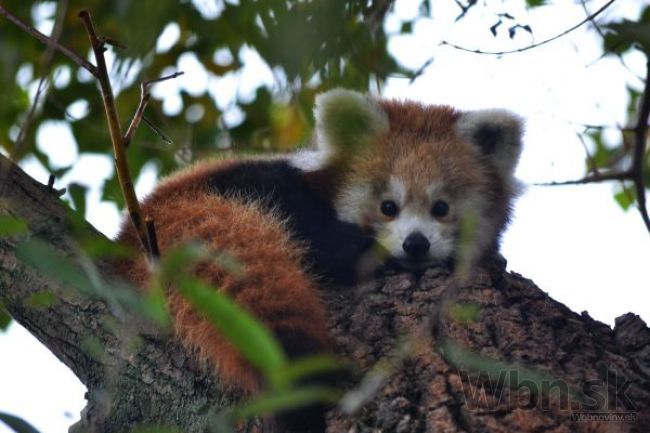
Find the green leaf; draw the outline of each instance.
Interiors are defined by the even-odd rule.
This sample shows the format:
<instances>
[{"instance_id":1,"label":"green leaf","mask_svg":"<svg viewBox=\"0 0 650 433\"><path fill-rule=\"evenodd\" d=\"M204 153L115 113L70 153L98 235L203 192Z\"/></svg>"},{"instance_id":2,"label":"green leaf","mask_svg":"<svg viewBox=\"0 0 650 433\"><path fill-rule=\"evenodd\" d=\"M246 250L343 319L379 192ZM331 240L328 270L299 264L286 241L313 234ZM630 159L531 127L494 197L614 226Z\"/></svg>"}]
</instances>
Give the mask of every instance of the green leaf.
<instances>
[{"instance_id":1,"label":"green leaf","mask_svg":"<svg viewBox=\"0 0 650 433\"><path fill-rule=\"evenodd\" d=\"M330 355L320 355L316 356L312 356L292 361L288 364L274 371L271 375L270 379L273 386L279 389L286 388L307 377L311 376L340 370L344 367L340 359Z\"/></svg>"},{"instance_id":2,"label":"green leaf","mask_svg":"<svg viewBox=\"0 0 650 433\"><path fill-rule=\"evenodd\" d=\"M460 222L460 231L458 251L456 255L457 264L455 273L461 281L466 279L469 275L473 261L474 246L476 241L478 221L475 215L464 215Z\"/></svg>"},{"instance_id":3,"label":"green leaf","mask_svg":"<svg viewBox=\"0 0 650 433\"><path fill-rule=\"evenodd\" d=\"M629 49L634 45L638 45L644 51L646 55L650 55L650 5L643 12L639 21L624 20L604 25L604 27L610 30L610 33L606 34L604 41L605 50L620 54Z\"/></svg>"},{"instance_id":4,"label":"green leaf","mask_svg":"<svg viewBox=\"0 0 650 433\"><path fill-rule=\"evenodd\" d=\"M79 257L79 264L55 251L47 244L37 239L32 239L20 244L15 251L18 259L42 273L58 281L67 287L74 289L82 294L102 299L109 303L113 307L132 312L141 316L155 321L162 325L169 323L166 313L161 305L162 301L153 295L146 300L138 289L130 286L108 285L102 280L98 270L87 257Z\"/></svg>"},{"instance_id":5,"label":"green leaf","mask_svg":"<svg viewBox=\"0 0 650 433\"><path fill-rule=\"evenodd\" d=\"M4 215L0 215L0 236L6 236L20 234L27 232L28 227L24 220Z\"/></svg>"},{"instance_id":6,"label":"green leaf","mask_svg":"<svg viewBox=\"0 0 650 433\"><path fill-rule=\"evenodd\" d=\"M33 308L40 309L46 308L52 306L56 301L56 297L54 293L50 291L43 291L32 294L28 297L26 301L26 305Z\"/></svg>"},{"instance_id":7,"label":"green leaf","mask_svg":"<svg viewBox=\"0 0 650 433\"><path fill-rule=\"evenodd\" d=\"M40 432L30 424L24 420L18 417L0 411L0 420L13 430L18 433L38 433Z\"/></svg>"},{"instance_id":8,"label":"green leaf","mask_svg":"<svg viewBox=\"0 0 650 433\"><path fill-rule=\"evenodd\" d=\"M87 292L93 285L88 277L80 270L79 266L66 257L55 251L42 241L35 239L31 239L22 243L16 248L16 257L23 262L35 268L44 274L55 278L62 283L68 286L73 287L83 292Z\"/></svg>"},{"instance_id":9,"label":"green leaf","mask_svg":"<svg viewBox=\"0 0 650 433\"><path fill-rule=\"evenodd\" d=\"M183 279L178 285L180 291L186 299L214 325L243 355L250 363L261 371L267 376L287 364L287 359L281 346L268 329L260 322L229 298L203 282L193 279Z\"/></svg>"},{"instance_id":10,"label":"green leaf","mask_svg":"<svg viewBox=\"0 0 650 433\"><path fill-rule=\"evenodd\" d=\"M86 214L86 197L87 187L83 185L75 183L68 184L67 190L69 194L77 214L81 217L85 218Z\"/></svg>"},{"instance_id":11,"label":"green leaf","mask_svg":"<svg viewBox=\"0 0 650 433\"><path fill-rule=\"evenodd\" d=\"M504 385L516 390L521 384L527 382L536 385L528 388L531 393L547 398L551 388L543 385L546 383L556 383L559 379L543 372L538 372L514 363L493 359L480 355L461 346L451 341L447 340L440 345L440 352L447 361L449 363L462 372L467 373L479 373L483 372L487 373L489 377L495 378L503 376L504 380ZM577 390L569 386L569 391L571 395L577 398L581 398L582 394Z\"/></svg>"},{"instance_id":12,"label":"green leaf","mask_svg":"<svg viewBox=\"0 0 650 433\"><path fill-rule=\"evenodd\" d=\"M451 317L462 325L466 325L472 322L475 322L479 317L481 312L481 308L478 304L464 303L455 303L451 306L450 313Z\"/></svg>"},{"instance_id":13,"label":"green leaf","mask_svg":"<svg viewBox=\"0 0 650 433\"><path fill-rule=\"evenodd\" d=\"M0 300L0 330L3 331L7 329L12 320L12 318L6 310L4 306Z\"/></svg>"},{"instance_id":14,"label":"green leaf","mask_svg":"<svg viewBox=\"0 0 650 433\"><path fill-rule=\"evenodd\" d=\"M80 245L83 251L91 258L108 258L131 259L141 253L135 249L121 243L119 243L103 237L91 236L80 241Z\"/></svg>"},{"instance_id":15,"label":"green leaf","mask_svg":"<svg viewBox=\"0 0 650 433\"><path fill-rule=\"evenodd\" d=\"M192 265L202 260L206 259L209 254L207 248L202 244L198 242L188 242L173 248L165 252L159 265L158 270L161 279L166 280L172 280L179 275L182 275L184 270L191 269Z\"/></svg>"},{"instance_id":16,"label":"green leaf","mask_svg":"<svg viewBox=\"0 0 650 433\"><path fill-rule=\"evenodd\" d=\"M531 8L538 7L542 6L546 4L546 0L526 0L526 2L527 6Z\"/></svg>"},{"instance_id":17,"label":"green leaf","mask_svg":"<svg viewBox=\"0 0 650 433\"><path fill-rule=\"evenodd\" d=\"M634 203L636 199L635 196L635 192L632 188L624 187L622 189L614 194L614 199L624 211L627 211Z\"/></svg>"},{"instance_id":18,"label":"green leaf","mask_svg":"<svg viewBox=\"0 0 650 433\"><path fill-rule=\"evenodd\" d=\"M146 315L146 316L164 326L169 326L171 322L167 305L167 300L162 290L155 290L145 294L143 305L143 311Z\"/></svg>"},{"instance_id":19,"label":"green leaf","mask_svg":"<svg viewBox=\"0 0 650 433\"><path fill-rule=\"evenodd\" d=\"M183 274L194 265L202 261L211 261L227 272L234 276L239 277L244 276L244 268L240 261L228 253L211 251L203 244L199 242L187 242L166 251L158 268L158 274L157 278L161 281L169 280L174 281L178 276Z\"/></svg>"},{"instance_id":20,"label":"green leaf","mask_svg":"<svg viewBox=\"0 0 650 433\"><path fill-rule=\"evenodd\" d=\"M291 409L295 409L317 403L322 403L335 404L340 397L340 391L329 387L302 387L288 390L281 390L268 394L259 396L248 402L238 406L232 410L232 417L236 420L241 420L256 416L260 416L272 414Z\"/></svg>"},{"instance_id":21,"label":"green leaf","mask_svg":"<svg viewBox=\"0 0 650 433\"><path fill-rule=\"evenodd\" d=\"M93 359L99 362L103 362L106 357L106 349L102 341L98 338L94 336L87 336L82 339L80 347L85 353Z\"/></svg>"},{"instance_id":22,"label":"green leaf","mask_svg":"<svg viewBox=\"0 0 650 433\"><path fill-rule=\"evenodd\" d=\"M413 22L411 21L406 21L402 23L400 31L401 34L408 34L413 33Z\"/></svg>"},{"instance_id":23,"label":"green leaf","mask_svg":"<svg viewBox=\"0 0 650 433\"><path fill-rule=\"evenodd\" d=\"M636 116L637 110L639 106L639 102L642 92L630 86L626 86L628 97L628 103L626 109L627 114L629 118L633 118Z\"/></svg>"}]
</instances>

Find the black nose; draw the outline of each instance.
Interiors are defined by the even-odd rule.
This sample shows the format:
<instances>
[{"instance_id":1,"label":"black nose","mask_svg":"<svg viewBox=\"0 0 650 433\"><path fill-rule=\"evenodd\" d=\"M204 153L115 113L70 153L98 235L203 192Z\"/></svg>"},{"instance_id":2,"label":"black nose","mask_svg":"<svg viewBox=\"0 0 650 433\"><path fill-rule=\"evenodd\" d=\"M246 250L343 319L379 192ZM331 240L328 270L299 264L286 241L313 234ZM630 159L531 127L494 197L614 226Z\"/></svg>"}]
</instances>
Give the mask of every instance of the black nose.
<instances>
[{"instance_id":1,"label":"black nose","mask_svg":"<svg viewBox=\"0 0 650 433\"><path fill-rule=\"evenodd\" d=\"M403 243L403 250L407 253L410 258L418 259L423 257L429 250L430 244L426 237L417 232L410 234Z\"/></svg>"}]
</instances>

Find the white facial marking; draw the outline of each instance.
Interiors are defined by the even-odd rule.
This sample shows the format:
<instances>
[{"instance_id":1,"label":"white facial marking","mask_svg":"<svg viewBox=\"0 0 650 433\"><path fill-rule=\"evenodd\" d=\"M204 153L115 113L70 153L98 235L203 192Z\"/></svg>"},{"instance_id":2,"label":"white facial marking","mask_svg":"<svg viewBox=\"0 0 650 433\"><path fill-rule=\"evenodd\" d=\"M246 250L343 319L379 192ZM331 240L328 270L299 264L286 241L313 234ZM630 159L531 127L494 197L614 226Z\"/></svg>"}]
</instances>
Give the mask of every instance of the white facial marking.
<instances>
[{"instance_id":1,"label":"white facial marking","mask_svg":"<svg viewBox=\"0 0 650 433\"><path fill-rule=\"evenodd\" d=\"M319 170L327 166L332 157L331 152L327 150L301 150L289 156L289 164L294 167L307 172Z\"/></svg>"},{"instance_id":2,"label":"white facial marking","mask_svg":"<svg viewBox=\"0 0 650 433\"><path fill-rule=\"evenodd\" d=\"M430 199L432 203L439 199L440 199L441 192L443 189L442 184L439 182L433 182L427 187L426 192L426 196Z\"/></svg>"},{"instance_id":3,"label":"white facial marking","mask_svg":"<svg viewBox=\"0 0 650 433\"><path fill-rule=\"evenodd\" d=\"M341 191L334 203L338 218L343 221L360 225L364 225L364 215L372 204L372 189L370 184L362 184L349 187Z\"/></svg>"},{"instance_id":4,"label":"white facial marking","mask_svg":"<svg viewBox=\"0 0 650 433\"><path fill-rule=\"evenodd\" d=\"M392 175L389 180L386 196L386 198L395 201L401 208L406 198L406 188L403 182L396 177Z\"/></svg>"},{"instance_id":5,"label":"white facial marking","mask_svg":"<svg viewBox=\"0 0 650 433\"><path fill-rule=\"evenodd\" d=\"M454 240L450 229L440 222L433 218L428 212L419 211L415 211L407 207L401 210L399 215L394 220L384 224L380 229L378 240L383 247L388 251L393 258L400 260L410 259L402 247L408 236L418 233L424 236L428 241L430 245L429 251L421 260L423 265L439 260L443 260L449 257L453 251Z\"/></svg>"}]
</instances>

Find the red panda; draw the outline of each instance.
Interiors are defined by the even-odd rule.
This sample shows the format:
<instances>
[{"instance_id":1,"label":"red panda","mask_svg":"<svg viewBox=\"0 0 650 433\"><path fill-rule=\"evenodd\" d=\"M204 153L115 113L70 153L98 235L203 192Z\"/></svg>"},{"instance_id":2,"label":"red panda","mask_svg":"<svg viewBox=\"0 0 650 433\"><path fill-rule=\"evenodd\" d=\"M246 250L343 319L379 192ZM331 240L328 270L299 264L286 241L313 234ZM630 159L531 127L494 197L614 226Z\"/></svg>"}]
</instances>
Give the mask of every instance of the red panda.
<instances>
[{"instance_id":1,"label":"red panda","mask_svg":"<svg viewBox=\"0 0 650 433\"><path fill-rule=\"evenodd\" d=\"M228 252L243 265L243 276L233 276L213 265L198 267L198 275L224 292L268 326L283 344L289 356L297 357L329 349L325 310L319 299L319 288L332 283L352 283L383 262L393 262L406 269L416 270L453 259L458 249L463 218L472 218L474 226L472 261L498 250L499 236L508 220L511 202L518 189L513 173L520 151L521 119L501 109L464 112L448 107L370 98L358 93L337 88L316 97L314 149L283 156L258 159L235 159L205 162L166 178L142 204L143 212L155 220L161 254L179 242L200 239L213 249ZM168 302L178 337L216 368L220 378L250 394L261 387L259 377L213 327L196 314L181 296L171 291ZM150 275L144 258L122 264L120 271L137 284L145 285ZM125 222L118 240L136 246L138 241L130 224Z\"/></svg>"}]
</instances>

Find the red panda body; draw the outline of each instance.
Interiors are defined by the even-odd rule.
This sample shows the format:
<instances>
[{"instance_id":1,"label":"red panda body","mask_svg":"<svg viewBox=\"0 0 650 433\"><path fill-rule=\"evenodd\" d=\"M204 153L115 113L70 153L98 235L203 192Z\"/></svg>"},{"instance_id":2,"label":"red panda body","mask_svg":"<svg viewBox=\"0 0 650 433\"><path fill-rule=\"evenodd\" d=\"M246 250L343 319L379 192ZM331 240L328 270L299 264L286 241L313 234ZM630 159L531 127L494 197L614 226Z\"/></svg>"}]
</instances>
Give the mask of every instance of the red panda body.
<instances>
[{"instance_id":1,"label":"red panda body","mask_svg":"<svg viewBox=\"0 0 650 433\"><path fill-rule=\"evenodd\" d=\"M165 179L142 204L143 213L154 219L161 253L176 245L195 240L203 241L213 250L226 252L242 266L241 275L232 275L214 265L202 265L197 269L198 276L221 290L265 323L283 343L288 354L294 357L321 352L328 349L324 309L319 300L317 281L348 282L353 281L353 267L356 257L371 246L371 239L366 232L351 224L338 221L331 205L310 182L314 174L305 176L283 160L217 161L204 163ZM255 392L260 388L259 378L238 353L219 334L211 324L201 318L177 292L169 294L169 304L176 332L182 341L217 368L219 376L228 384L236 386L247 392ZM150 275L145 257L123 264L119 271L138 286L146 286ZM130 225L126 223L119 240L137 246L137 239ZM341 247L342 243L347 246L345 254L332 254L332 249Z\"/></svg>"},{"instance_id":2,"label":"red panda body","mask_svg":"<svg viewBox=\"0 0 650 433\"><path fill-rule=\"evenodd\" d=\"M176 244L199 239L212 249L230 253L243 267L243 276L233 276L213 265L198 267L199 276L224 292L268 326L280 340L291 357L329 350L325 310L319 299L319 292L328 282L349 283L368 273L374 264L390 260L407 269L419 269L456 258L463 217L472 217L477 228L471 261L498 249L498 238L508 219L511 200L517 188L512 173L519 154L521 128L517 117L501 110L463 113L448 107L425 106L413 103L369 99L355 92L334 90L317 97L315 149L282 158L206 162L167 178L142 204L144 214L155 220L161 254ZM170 293L168 300L176 332L181 341L213 365L223 380L250 393L260 389L259 377L234 349L176 293ZM143 287L150 277L144 258L122 264L118 271ZM129 224L125 223L119 240L137 246L137 240Z\"/></svg>"}]
</instances>

